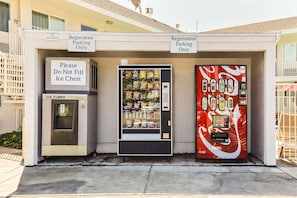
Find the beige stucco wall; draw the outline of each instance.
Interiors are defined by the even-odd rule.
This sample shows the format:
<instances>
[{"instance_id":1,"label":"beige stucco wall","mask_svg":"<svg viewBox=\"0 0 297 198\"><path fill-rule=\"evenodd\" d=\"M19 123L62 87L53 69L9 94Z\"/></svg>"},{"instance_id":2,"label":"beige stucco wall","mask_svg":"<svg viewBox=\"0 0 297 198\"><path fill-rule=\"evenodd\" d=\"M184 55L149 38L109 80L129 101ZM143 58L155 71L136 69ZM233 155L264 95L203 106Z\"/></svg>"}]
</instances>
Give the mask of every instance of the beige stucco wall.
<instances>
[{"instance_id":1,"label":"beige stucco wall","mask_svg":"<svg viewBox=\"0 0 297 198\"><path fill-rule=\"evenodd\" d=\"M21 130L23 114L23 109L24 105L19 103L10 103L4 102L4 99L1 99L0 112L0 134L6 133L8 132L17 131Z\"/></svg>"},{"instance_id":2,"label":"beige stucco wall","mask_svg":"<svg viewBox=\"0 0 297 198\"><path fill-rule=\"evenodd\" d=\"M1 134L5 133L10 132L16 129L16 114L15 109L11 104L3 103L2 103L0 107L0 134Z\"/></svg>"},{"instance_id":3,"label":"beige stucco wall","mask_svg":"<svg viewBox=\"0 0 297 198\"><path fill-rule=\"evenodd\" d=\"M168 58L138 57L140 58L127 58L130 64L172 64L173 72L173 88L172 92L173 102L173 118L172 122L173 126L174 146L174 153L195 153L195 89L195 77L194 70L195 64L246 64L250 69L250 59L230 58L223 59L203 58L176 58L178 57ZM98 146L97 151L104 153L116 153L117 143L117 103L117 64L119 64L122 57L94 57L94 60L98 62L99 68L98 115Z\"/></svg>"}]
</instances>

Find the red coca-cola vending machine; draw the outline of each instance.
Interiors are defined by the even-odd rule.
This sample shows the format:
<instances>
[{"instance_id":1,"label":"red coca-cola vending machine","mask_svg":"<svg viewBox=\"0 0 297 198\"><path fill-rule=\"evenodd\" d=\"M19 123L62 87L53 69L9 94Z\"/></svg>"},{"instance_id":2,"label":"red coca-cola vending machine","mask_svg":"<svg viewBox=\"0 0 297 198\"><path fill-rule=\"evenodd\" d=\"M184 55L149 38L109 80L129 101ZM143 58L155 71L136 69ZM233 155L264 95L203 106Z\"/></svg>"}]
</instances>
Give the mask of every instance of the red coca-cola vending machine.
<instances>
[{"instance_id":1,"label":"red coca-cola vending machine","mask_svg":"<svg viewBox=\"0 0 297 198\"><path fill-rule=\"evenodd\" d=\"M196 156L197 160L245 160L247 157L247 96L246 65L195 65L196 93Z\"/></svg>"}]
</instances>

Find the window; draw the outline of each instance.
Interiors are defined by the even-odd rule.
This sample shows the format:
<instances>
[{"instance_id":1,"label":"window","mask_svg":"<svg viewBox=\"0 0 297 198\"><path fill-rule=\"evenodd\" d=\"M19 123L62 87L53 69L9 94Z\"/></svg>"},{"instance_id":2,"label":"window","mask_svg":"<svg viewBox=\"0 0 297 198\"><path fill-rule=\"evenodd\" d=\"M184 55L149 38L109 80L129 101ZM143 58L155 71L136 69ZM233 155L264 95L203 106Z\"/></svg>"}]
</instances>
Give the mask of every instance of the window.
<instances>
[{"instance_id":1,"label":"window","mask_svg":"<svg viewBox=\"0 0 297 198\"><path fill-rule=\"evenodd\" d=\"M81 30L84 31L96 31L96 29L94 28L83 25L81 25Z\"/></svg>"},{"instance_id":2,"label":"window","mask_svg":"<svg viewBox=\"0 0 297 198\"><path fill-rule=\"evenodd\" d=\"M51 16L50 19L50 30L54 30L61 31L65 30L65 24L64 20L56 17Z\"/></svg>"},{"instance_id":3,"label":"window","mask_svg":"<svg viewBox=\"0 0 297 198\"><path fill-rule=\"evenodd\" d=\"M33 11L32 14L32 29L41 29L45 30L47 29L52 30L61 31L65 30L65 24L64 20L56 17L50 16L37 12Z\"/></svg>"},{"instance_id":4,"label":"window","mask_svg":"<svg viewBox=\"0 0 297 198\"><path fill-rule=\"evenodd\" d=\"M0 2L0 31L8 32L9 27L8 29L9 15L10 15L9 12L9 5L5 3Z\"/></svg>"},{"instance_id":5,"label":"window","mask_svg":"<svg viewBox=\"0 0 297 198\"><path fill-rule=\"evenodd\" d=\"M48 24L48 16L34 11L32 13L32 29L49 29Z\"/></svg>"},{"instance_id":6,"label":"window","mask_svg":"<svg viewBox=\"0 0 297 198\"><path fill-rule=\"evenodd\" d=\"M284 43L283 55L283 59L285 63L292 62L296 62L297 60L297 43L286 43L285 45Z\"/></svg>"}]
</instances>

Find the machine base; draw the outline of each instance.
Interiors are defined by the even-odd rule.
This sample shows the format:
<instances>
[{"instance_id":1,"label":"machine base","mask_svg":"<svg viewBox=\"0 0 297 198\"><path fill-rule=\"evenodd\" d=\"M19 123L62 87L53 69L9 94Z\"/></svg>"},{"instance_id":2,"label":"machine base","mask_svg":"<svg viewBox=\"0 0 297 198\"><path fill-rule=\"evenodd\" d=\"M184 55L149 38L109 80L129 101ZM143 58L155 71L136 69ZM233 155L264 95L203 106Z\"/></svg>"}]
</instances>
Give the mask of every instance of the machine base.
<instances>
[{"instance_id":1,"label":"machine base","mask_svg":"<svg viewBox=\"0 0 297 198\"><path fill-rule=\"evenodd\" d=\"M119 148L118 155L121 156L172 156L172 142L170 141L128 141L124 140L126 141L119 141Z\"/></svg>"},{"instance_id":2,"label":"machine base","mask_svg":"<svg viewBox=\"0 0 297 198\"><path fill-rule=\"evenodd\" d=\"M49 146L42 146L41 155L44 156L86 156L92 152L88 153L86 145L53 145Z\"/></svg>"}]
</instances>

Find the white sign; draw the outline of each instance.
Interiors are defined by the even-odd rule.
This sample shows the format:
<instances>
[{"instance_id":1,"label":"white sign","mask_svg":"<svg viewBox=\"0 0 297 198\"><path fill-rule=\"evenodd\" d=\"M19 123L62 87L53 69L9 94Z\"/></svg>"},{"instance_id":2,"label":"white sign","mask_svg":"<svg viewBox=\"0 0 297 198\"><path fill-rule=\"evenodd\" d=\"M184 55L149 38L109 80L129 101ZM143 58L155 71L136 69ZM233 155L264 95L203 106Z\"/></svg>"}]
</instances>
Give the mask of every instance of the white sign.
<instances>
[{"instance_id":1,"label":"white sign","mask_svg":"<svg viewBox=\"0 0 297 198\"><path fill-rule=\"evenodd\" d=\"M81 61L61 60L52 60L51 65L51 84L54 85L86 85L86 63L85 61Z\"/></svg>"},{"instance_id":2,"label":"white sign","mask_svg":"<svg viewBox=\"0 0 297 198\"><path fill-rule=\"evenodd\" d=\"M170 52L173 53L197 53L197 38L192 36L173 36L171 37L171 41Z\"/></svg>"},{"instance_id":3,"label":"white sign","mask_svg":"<svg viewBox=\"0 0 297 198\"><path fill-rule=\"evenodd\" d=\"M95 52L95 40L93 35L69 35L68 44L68 51L73 52Z\"/></svg>"}]
</instances>

